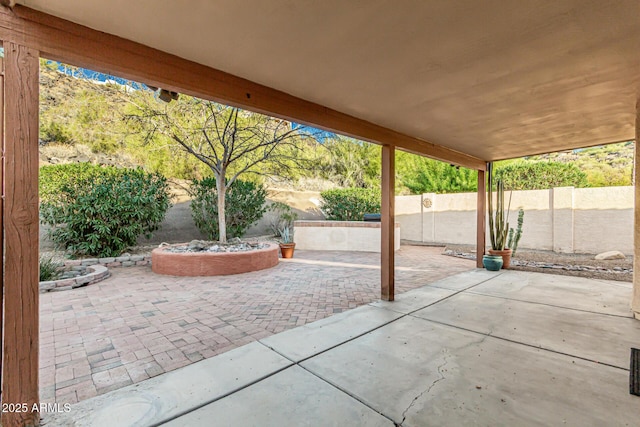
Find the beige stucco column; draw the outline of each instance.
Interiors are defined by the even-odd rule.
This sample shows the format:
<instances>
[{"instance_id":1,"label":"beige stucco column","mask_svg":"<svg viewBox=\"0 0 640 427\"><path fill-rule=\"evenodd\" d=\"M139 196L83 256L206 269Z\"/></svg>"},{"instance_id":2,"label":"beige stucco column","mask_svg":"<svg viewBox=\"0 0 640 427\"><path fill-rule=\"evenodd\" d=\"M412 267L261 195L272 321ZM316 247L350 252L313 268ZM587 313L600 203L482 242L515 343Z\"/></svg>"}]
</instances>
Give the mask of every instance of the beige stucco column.
<instances>
[{"instance_id":1,"label":"beige stucco column","mask_svg":"<svg viewBox=\"0 0 640 427\"><path fill-rule=\"evenodd\" d=\"M632 309L635 318L640 320L640 151L639 147L640 143L640 98L636 104L635 138L634 175L635 190L634 213L634 263Z\"/></svg>"}]
</instances>

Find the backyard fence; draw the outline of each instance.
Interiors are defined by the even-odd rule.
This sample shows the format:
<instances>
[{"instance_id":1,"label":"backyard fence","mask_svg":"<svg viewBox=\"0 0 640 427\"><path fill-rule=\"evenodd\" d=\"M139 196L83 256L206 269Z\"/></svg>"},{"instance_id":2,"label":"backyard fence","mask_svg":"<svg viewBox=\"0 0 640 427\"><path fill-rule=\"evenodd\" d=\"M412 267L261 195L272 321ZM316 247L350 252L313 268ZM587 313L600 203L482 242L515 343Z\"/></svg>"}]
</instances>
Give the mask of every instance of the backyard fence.
<instances>
[{"instance_id":1,"label":"backyard fence","mask_svg":"<svg viewBox=\"0 0 640 427\"><path fill-rule=\"evenodd\" d=\"M523 236L519 248L550 250L566 253L595 253L611 250L618 250L629 255L633 254L633 225L634 187L621 187L583 188L564 187L547 190L513 191L509 218L512 228L516 225L518 208L524 208ZM396 221L401 224L401 239L438 244L464 244L475 245L476 233L476 193L444 194L427 193L421 195L396 197ZM509 199L509 192L505 192L505 200Z\"/></svg>"}]
</instances>

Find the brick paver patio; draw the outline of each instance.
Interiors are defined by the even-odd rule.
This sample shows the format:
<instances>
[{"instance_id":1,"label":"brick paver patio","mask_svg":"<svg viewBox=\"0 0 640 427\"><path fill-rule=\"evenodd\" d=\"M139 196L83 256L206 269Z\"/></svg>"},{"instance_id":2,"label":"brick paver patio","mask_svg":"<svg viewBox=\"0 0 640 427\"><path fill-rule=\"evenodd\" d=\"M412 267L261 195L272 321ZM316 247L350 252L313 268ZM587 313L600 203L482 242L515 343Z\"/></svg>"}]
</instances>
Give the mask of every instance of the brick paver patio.
<instances>
[{"instance_id":1,"label":"brick paver patio","mask_svg":"<svg viewBox=\"0 0 640 427\"><path fill-rule=\"evenodd\" d=\"M40 295L40 385L42 402L72 403L159 375L265 337L379 299L379 254L366 253L315 251L297 251L294 259L281 261L279 265L268 270L232 276L188 278L155 275L148 266L112 270L112 277L103 282L83 288ZM396 254L396 292L400 293L475 267L475 262L441 255L442 248L415 246L403 246Z\"/></svg>"}]
</instances>

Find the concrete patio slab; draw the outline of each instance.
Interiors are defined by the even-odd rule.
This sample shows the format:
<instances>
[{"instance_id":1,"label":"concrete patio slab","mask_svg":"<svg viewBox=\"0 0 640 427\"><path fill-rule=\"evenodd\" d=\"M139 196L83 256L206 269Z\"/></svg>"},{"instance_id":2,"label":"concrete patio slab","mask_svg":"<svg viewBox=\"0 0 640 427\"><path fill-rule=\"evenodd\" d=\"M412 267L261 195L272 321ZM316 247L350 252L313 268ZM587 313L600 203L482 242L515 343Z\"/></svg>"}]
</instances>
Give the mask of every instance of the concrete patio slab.
<instances>
[{"instance_id":1,"label":"concrete patio slab","mask_svg":"<svg viewBox=\"0 0 640 427\"><path fill-rule=\"evenodd\" d=\"M207 360L202 361L140 383L117 390L77 404L71 413L52 414L47 425L56 426L134 427L155 425L206 404L213 400L232 393L292 365L289 361L259 343L254 342Z\"/></svg>"},{"instance_id":2,"label":"concrete patio slab","mask_svg":"<svg viewBox=\"0 0 640 427\"><path fill-rule=\"evenodd\" d=\"M456 295L441 303L413 313L414 316L493 336L507 339L530 345L627 369L629 365L629 348L640 345L640 322L628 318L550 306L468 293Z\"/></svg>"},{"instance_id":3,"label":"concrete patio slab","mask_svg":"<svg viewBox=\"0 0 640 427\"><path fill-rule=\"evenodd\" d=\"M430 286L458 291L460 291L475 286L486 281L495 279L505 272L504 270L498 271L490 271L483 269L474 269L468 271L447 277L431 283Z\"/></svg>"},{"instance_id":4,"label":"concrete patio slab","mask_svg":"<svg viewBox=\"0 0 640 427\"><path fill-rule=\"evenodd\" d=\"M166 423L162 426L184 427L206 427L214 425L239 427L248 426L274 427L289 426L333 426L337 427L354 426L390 427L394 425L390 420L301 368L295 365L276 375L242 390L233 395L203 407L184 416Z\"/></svg>"},{"instance_id":5,"label":"concrete patio slab","mask_svg":"<svg viewBox=\"0 0 640 427\"><path fill-rule=\"evenodd\" d=\"M567 276L514 271L510 271L475 287L469 292L544 304L584 310L594 312L626 316L630 316L630 297L632 285L624 282L596 280Z\"/></svg>"},{"instance_id":6,"label":"concrete patio slab","mask_svg":"<svg viewBox=\"0 0 640 427\"><path fill-rule=\"evenodd\" d=\"M378 301L368 304L371 306L377 307L404 314L408 314L415 311L442 300L456 293L458 291L433 287L422 287L397 296L394 301Z\"/></svg>"},{"instance_id":7,"label":"concrete patio slab","mask_svg":"<svg viewBox=\"0 0 640 427\"><path fill-rule=\"evenodd\" d=\"M459 275L466 287L459 290L428 286L411 293L406 305L427 307L407 315L377 303L305 327L263 340L302 363L293 363L260 342L252 344L162 376L73 405L70 413L44 417L47 424L54 426L80 426L131 425L141 426L276 425L396 425L400 426L461 425L580 425L637 425L640 398L629 394L628 346L640 343L640 323L626 316L552 305L572 294L576 306L600 309L623 306L630 290L603 295L591 281L583 279L584 293L572 278L506 271L489 279L479 274L475 287L468 273ZM548 303L523 301L536 296L533 289L540 288ZM598 281L599 287L626 290L607 281ZM483 286L496 295L489 296L476 293ZM503 288L492 285L499 279ZM447 286L455 287L455 277Z\"/></svg>"},{"instance_id":8,"label":"concrete patio slab","mask_svg":"<svg viewBox=\"0 0 640 427\"><path fill-rule=\"evenodd\" d=\"M339 314L260 340L260 342L291 360L297 362L320 353L399 318L401 314L375 307L367 306L362 306L355 309Z\"/></svg>"},{"instance_id":9,"label":"concrete patio slab","mask_svg":"<svg viewBox=\"0 0 640 427\"><path fill-rule=\"evenodd\" d=\"M303 363L304 367L328 382L346 390L352 395L404 426L455 425L631 425L637 422L639 400L628 394L628 371L618 369L446 326L409 316Z\"/></svg>"}]
</instances>

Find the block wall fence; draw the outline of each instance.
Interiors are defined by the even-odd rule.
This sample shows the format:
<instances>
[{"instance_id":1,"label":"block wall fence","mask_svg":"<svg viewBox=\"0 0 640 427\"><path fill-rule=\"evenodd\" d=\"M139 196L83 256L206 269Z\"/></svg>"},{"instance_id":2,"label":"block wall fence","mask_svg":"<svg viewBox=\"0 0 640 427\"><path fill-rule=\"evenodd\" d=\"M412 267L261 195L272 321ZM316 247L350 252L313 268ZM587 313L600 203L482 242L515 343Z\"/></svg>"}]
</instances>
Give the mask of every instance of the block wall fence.
<instances>
[{"instance_id":1,"label":"block wall fence","mask_svg":"<svg viewBox=\"0 0 640 427\"><path fill-rule=\"evenodd\" d=\"M511 228L516 226L518 209L523 208L525 212L522 238L518 247L530 249L549 250L564 253L597 253L610 250L618 250L628 255L633 255L634 188L630 186L619 187L583 188L563 187L547 190L513 191L509 221ZM456 244L475 245L476 233L476 193L443 194L428 193L420 195L396 197L396 222L400 223L401 238L406 240L438 244ZM491 244L487 230L487 246ZM505 200L510 195L506 191Z\"/></svg>"}]
</instances>

